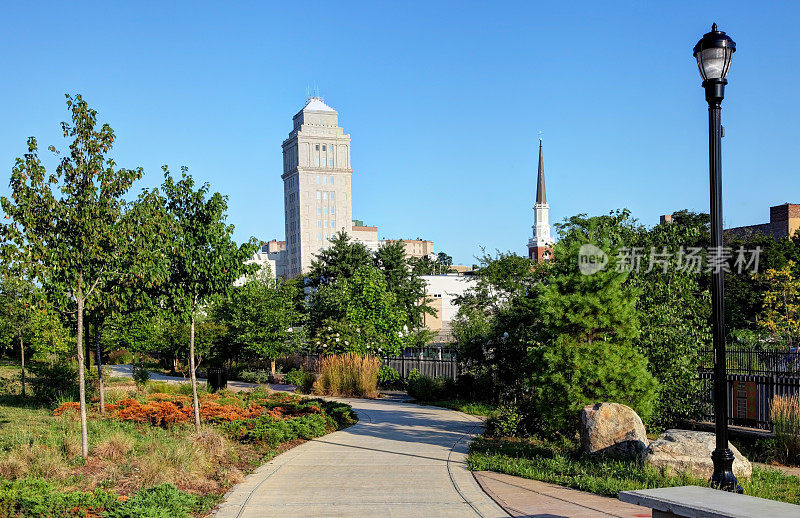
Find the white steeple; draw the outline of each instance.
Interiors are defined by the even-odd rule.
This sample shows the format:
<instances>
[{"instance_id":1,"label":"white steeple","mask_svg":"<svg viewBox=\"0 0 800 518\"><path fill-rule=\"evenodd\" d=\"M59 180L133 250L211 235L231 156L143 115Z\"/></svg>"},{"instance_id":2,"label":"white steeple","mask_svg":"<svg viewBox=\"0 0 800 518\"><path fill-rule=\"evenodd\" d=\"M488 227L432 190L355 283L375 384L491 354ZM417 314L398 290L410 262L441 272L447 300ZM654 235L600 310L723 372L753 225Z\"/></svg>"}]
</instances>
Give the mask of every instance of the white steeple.
<instances>
[{"instance_id":1,"label":"white steeple","mask_svg":"<svg viewBox=\"0 0 800 518\"><path fill-rule=\"evenodd\" d=\"M536 201L534 207L534 221L532 238L528 241L529 258L535 258L538 260L544 257L547 250L549 255L549 248L553 245L554 241L551 235L551 228L549 222L549 205L546 199L542 144L542 140L540 137Z\"/></svg>"}]
</instances>

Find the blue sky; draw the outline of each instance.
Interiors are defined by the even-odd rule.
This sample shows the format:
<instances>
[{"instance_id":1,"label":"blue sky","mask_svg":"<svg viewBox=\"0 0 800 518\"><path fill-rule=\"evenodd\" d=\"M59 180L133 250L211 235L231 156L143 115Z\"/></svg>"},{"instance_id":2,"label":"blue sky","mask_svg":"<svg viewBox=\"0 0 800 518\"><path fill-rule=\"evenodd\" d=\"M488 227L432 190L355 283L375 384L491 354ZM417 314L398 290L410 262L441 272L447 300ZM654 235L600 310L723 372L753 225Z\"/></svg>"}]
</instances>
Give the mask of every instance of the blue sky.
<instances>
[{"instance_id":1,"label":"blue sky","mask_svg":"<svg viewBox=\"0 0 800 518\"><path fill-rule=\"evenodd\" d=\"M599 214L627 206L642 223L656 224L659 215L683 208L708 210L707 110L691 48L715 20L738 43L723 107L725 224L729 226L767 222L770 205L800 201L797 164L800 67L800 43L793 30L800 21L800 6L791 3L721 2L207 2L8 3L0 24L0 94L0 174L8 175L28 136L35 135L42 145L64 146L58 123L67 118L64 93L81 93L118 134L113 156L122 167L145 167L142 187L160 184L163 163L175 171L185 164L193 175L230 197L229 221L236 226L236 238L284 239L280 144L291 128L291 117L303 106L308 88L316 84L327 102L340 112L340 123L352 137L353 217L378 226L380 237L426 238L460 262L471 264L482 246L524 254L531 230L537 156L537 132L544 131L548 197L552 222L580 212ZM1 180L0 193L8 193L6 180Z\"/></svg>"}]
</instances>

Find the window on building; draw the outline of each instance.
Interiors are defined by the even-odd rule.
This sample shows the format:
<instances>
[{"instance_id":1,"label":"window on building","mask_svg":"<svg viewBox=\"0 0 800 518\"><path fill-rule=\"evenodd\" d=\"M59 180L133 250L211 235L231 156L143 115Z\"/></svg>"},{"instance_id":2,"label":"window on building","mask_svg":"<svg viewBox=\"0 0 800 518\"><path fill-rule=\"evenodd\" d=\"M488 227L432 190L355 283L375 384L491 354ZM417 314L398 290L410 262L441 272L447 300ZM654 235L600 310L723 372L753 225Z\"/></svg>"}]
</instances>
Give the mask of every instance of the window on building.
<instances>
[{"instance_id":1,"label":"window on building","mask_svg":"<svg viewBox=\"0 0 800 518\"><path fill-rule=\"evenodd\" d=\"M328 226L328 220L324 220L324 227L327 228Z\"/></svg>"},{"instance_id":2,"label":"window on building","mask_svg":"<svg viewBox=\"0 0 800 518\"><path fill-rule=\"evenodd\" d=\"M327 184L328 182L328 178L327 176L323 176L323 184Z\"/></svg>"},{"instance_id":3,"label":"window on building","mask_svg":"<svg viewBox=\"0 0 800 518\"><path fill-rule=\"evenodd\" d=\"M318 151L320 150L320 147L318 143L316 146L315 144L315 150Z\"/></svg>"},{"instance_id":4,"label":"window on building","mask_svg":"<svg viewBox=\"0 0 800 518\"><path fill-rule=\"evenodd\" d=\"M316 196L317 200L320 200L321 198L321 191L316 191Z\"/></svg>"},{"instance_id":5,"label":"window on building","mask_svg":"<svg viewBox=\"0 0 800 518\"><path fill-rule=\"evenodd\" d=\"M330 225L333 228L335 228L335 220L331 220Z\"/></svg>"},{"instance_id":6,"label":"window on building","mask_svg":"<svg viewBox=\"0 0 800 518\"><path fill-rule=\"evenodd\" d=\"M320 184L320 177L318 174L316 177L316 183L319 184Z\"/></svg>"},{"instance_id":7,"label":"window on building","mask_svg":"<svg viewBox=\"0 0 800 518\"><path fill-rule=\"evenodd\" d=\"M331 215L335 214L335 206L331 206L330 209L330 213Z\"/></svg>"},{"instance_id":8,"label":"window on building","mask_svg":"<svg viewBox=\"0 0 800 518\"><path fill-rule=\"evenodd\" d=\"M322 145L322 151L326 151L326 145Z\"/></svg>"},{"instance_id":9,"label":"window on building","mask_svg":"<svg viewBox=\"0 0 800 518\"><path fill-rule=\"evenodd\" d=\"M331 192L330 195L330 200L333 201L334 199L334 192Z\"/></svg>"},{"instance_id":10,"label":"window on building","mask_svg":"<svg viewBox=\"0 0 800 518\"><path fill-rule=\"evenodd\" d=\"M333 165L333 159L334 158L330 157L328 159L328 164L331 168Z\"/></svg>"},{"instance_id":11,"label":"window on building","mask_svg":"<svg viewBox=\"0 0 800 518\"><path fill-rule=\"evenodd\" d=\"M318 228L322 228L322 221L320 220L318 220Z\"/></svg>"},{"instance_id":12,"label":"window on building","mask_svg":"<svg viewBox=\"0 0 800 518\"><path fill-rule=\"evenodd\" d=\"M322 235L320 232L318 235L318 241L321 241L322 239Z\"/></svg>"},{"instance_id":13,"label":"window on building","mask_svg":"<svg viewBox=\"0 0 800 518\"><path fill-rule=\"evenodd\" d=\"M322 193L323 199L323 200L327 200L328 198L328 193L329 192L325 191Z\"/></svg>"},{"instance_id":14,"label":"window on building","mask_svg":"<svg viewBox=\"0 0 800 518\"><path fill-rule=\"evenodd\" d=\"M328 209L326 206L323 211L326 216L328 213Z\"/></svg>"},{"instance_id":15,"label":"window on building","mask_svg":"<svg viewBox=\"0 0 800 518\"><path fill-rule=\"evenodd\" d=\"M321 215L321 207L319 206L317 206L317 214L320 215Z\"/></svg>"},{"instance_id":16,"label":"window on building","mask_svg":"<svg viewBox=\"0 0 800 518\"><path fill-rule=\"evenodd\" d=\"M316 166L320 166L320 157L318 157L320 156L316 157Z\"/></svg>"},{"instance_id":17,"label":"window on building","mask_svg":"<svg viewBox=\"0 0 800 518\"><path fill-rule=\"evenodd\" d=\"M334 178L332 175L330 178L330 184L333 185L334 185Z\"/></svg>"}]
</instances>

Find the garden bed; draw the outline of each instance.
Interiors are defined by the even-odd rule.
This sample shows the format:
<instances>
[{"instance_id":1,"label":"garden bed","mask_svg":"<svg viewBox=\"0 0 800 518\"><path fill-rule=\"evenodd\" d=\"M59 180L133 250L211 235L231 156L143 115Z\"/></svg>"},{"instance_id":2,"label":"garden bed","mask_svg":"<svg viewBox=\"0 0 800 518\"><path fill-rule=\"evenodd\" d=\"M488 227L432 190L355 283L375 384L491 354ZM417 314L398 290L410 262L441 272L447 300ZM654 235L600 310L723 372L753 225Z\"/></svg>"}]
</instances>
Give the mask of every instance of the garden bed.
<instances>
[{"instance_id":1,"label":"garden bed","mask_svg":"<svg viewBox=\"0 0 800 518\"><path fill-rule=\"evenodd\" d=\"M96 402L89 404L90 455L86 462L80 455L80 432L76 403L66 402L53 410L35 405L32 400L10 395L0 397L0 516L201 516L207 514L231 486L241 481L246 473L283 451L307 440L353 424L357 418L348 405L258 390L252 392L201 394L202 431L194 432L191 398L179 392L181 387L150 384L149 388L170 389L173 393L132 392L127 386L112 387L105 417L101 416Z\"/></svg>"}]
</instances>

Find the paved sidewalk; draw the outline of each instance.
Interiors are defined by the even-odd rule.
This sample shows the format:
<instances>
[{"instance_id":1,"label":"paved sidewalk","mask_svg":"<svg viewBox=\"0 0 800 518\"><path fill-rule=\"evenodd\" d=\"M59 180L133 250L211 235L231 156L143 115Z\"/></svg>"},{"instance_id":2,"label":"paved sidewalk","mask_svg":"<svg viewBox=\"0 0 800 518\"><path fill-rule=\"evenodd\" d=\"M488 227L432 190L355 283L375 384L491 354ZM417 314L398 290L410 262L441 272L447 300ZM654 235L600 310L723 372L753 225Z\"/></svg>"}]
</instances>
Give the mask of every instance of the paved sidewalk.
<instances>
[{"instance_id":1,"label":"paved sidewalk","mask_svg":"<svg viewBox=\"0 0 800 518\"><path fill-rule=\"evenodd\" d=\"M289 392L293 392L295 388L293 385L272 384L264 385L239 381L228 381L227 388L234 391L238 391L267 386L272 390ZM150 379L154 381L163 381L171 383L187 383L191 380L187 377L175 376L169 376L158 372L150 371ZM113 376L132 378L133 365L127 364L111 365L108 366ZM197 378L198 384L205 384L207 380L203 378Z\"/></svg>"},{"instance_id":2,"label":"paved sidewalk","mask_svg":"<svg viewBox=\"0 0 800 518\"><path fill-rule=\"evenodd\" d=\"M628 518L651 517L651 509L630 504L614 499L542 482L488 471L475 472L475 478L484 490L512 516L531 518L604 518L613 517Z\"/></svg>"},{"instance_id":3,"label":"paved sidewalk","mask_svg":"<svg viewBox=\"0 0 800 518\"><path fill-rule=\"evenodd\" d=\"M360 421L351 427L305 443L273 459L232 489L217 512L218 518L275 516L354 517L370 516L403 517L499 517L508 515L483 492L465 465L468 441L482 429L482 421L462 413L432 406L420 406L393 400L343 400L354 406Z\"/></svg>"}]
</instances>

